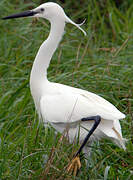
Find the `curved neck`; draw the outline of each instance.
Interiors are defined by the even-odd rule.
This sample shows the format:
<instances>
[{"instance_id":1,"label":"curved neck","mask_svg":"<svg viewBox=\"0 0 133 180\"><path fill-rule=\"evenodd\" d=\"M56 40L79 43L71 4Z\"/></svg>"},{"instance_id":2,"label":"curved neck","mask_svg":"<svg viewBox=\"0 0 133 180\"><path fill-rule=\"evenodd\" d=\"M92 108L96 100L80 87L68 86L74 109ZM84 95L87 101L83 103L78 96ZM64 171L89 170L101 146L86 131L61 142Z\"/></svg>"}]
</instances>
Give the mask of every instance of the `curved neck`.
<instances>
[{"instance_id":1,"label":"curved neck","mask_svg":"<svg viewBox=\"0 0 133 180\"><path fill-rule=\"evenodd\" d=\"M48 37L43 43L40 47L40 48L37 54L33 64L32 71L31 69L30 82L31 80L33 85L33 82L38 82L36 81L47 79L47 69L49 66L50 61L54 53L57 48L60 41L64 32L65 22L59 21L53 21L55 22L51 22L51 26L50 33Z\"/></svg>"}]
</instances>

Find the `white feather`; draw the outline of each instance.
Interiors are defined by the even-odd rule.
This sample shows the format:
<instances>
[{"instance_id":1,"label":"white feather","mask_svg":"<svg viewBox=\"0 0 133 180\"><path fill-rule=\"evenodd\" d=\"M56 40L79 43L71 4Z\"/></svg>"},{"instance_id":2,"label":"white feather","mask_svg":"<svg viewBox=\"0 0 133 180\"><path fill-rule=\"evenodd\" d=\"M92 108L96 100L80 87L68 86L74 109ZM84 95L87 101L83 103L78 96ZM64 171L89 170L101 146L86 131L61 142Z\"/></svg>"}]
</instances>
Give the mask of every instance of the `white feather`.
<instances>
[{"instance_id":1,"label":"white feather","mask_svg":"<svg viewBox=\"0 0 133 180\"><path fill-rule=\"evenodd\" d=\"M35 104L37 110L39 115L43 118L44 122L48 122L58 131L63 132L67 127L69 130L69 137L71 142L78 137L79 131L80 129L80 136L79 140L82 142L86 136L93 125L94 121L82 122L81 119L87 117L99 115L102 119L98 127L94 132L89 141L91 141L105 137L110 138L118 145L125 149L124 141L122 137L122 134L120 125L119 120L125 118L125 115L119 111L116 107L101 97L93 93L83 90L79 89L56 83L49 82L47 79L47 69L53 54L57 48L60 41L64 32L65 23L68 22L74 25L84 32L79 25L76 24L67 17L61 7L55 3L46 3L33 10L39 12L40 8L44 8L45 9L44 13L38 14L34 16L46 18L50 21L51 25L50 33L47 39L41 46L34 61L31 73L30 80L30 85L31 91Z\"/></svg>"}]
</instances>

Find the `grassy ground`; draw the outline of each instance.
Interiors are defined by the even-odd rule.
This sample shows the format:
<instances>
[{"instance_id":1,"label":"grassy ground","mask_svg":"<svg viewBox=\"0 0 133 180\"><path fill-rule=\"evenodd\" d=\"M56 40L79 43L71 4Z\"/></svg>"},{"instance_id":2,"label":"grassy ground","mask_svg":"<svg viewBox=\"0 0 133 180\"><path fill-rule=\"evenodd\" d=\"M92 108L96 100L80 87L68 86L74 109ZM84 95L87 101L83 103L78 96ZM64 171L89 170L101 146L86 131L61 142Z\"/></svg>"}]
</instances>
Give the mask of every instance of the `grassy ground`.
<instances>
[{"instance_id":1,"label":"grassy ground","mask_svg":"<svg viewBox=\"0 0 133 180\"><path fill-rule=\"evenodd\" d=\"M114 145L111 141L103 140L93 145L93 153L88 159L89 165L86 167L83 159L82 162L83 166L75 179L88 179L88 177L92 180L98 179L111 180L128 180L133 179L133 125L132 121L133 115L133 26L133 5L132 0L124 1L116 1L107 0L95 1L82 1L77 2L73 0L65 3L60 3L65 9L67 14L76 22L82 22L86 17L86 22L83 27L87 33L86 37L74 27L71 25L67 25L65 34L61 43L52 60L48 74L49 80L81 88L98 94L110 101L119 108L119 110L126 114L126 119L121 121L123 136L128 139L126 152ZM34 21L36 20L28 19L17 19L5 21L0 20L0 179L48 179L52 180L57 179L61 180L66 179L74 179L71 175L66 174L65 168L71 159L79 145L70 145L65 138L57 133L56 136L53 128L49 127L44 127L42 122L39 122L29 90L29 76L34 58L40 45L48 35L49 29L49 24L43 20ZM40 1L8 0L0 0L0 17L8 15L16 12L20 12L39 5Z\"/></svg>"}]
</instances>

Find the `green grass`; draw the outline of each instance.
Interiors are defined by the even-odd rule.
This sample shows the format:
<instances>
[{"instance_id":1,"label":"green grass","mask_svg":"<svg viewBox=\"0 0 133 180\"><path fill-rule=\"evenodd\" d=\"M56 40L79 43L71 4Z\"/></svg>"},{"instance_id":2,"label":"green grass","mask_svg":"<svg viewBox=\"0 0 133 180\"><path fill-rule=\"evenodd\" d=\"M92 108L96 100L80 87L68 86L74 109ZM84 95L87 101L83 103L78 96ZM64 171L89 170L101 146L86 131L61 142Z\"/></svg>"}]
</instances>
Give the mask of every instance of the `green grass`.
<instances>
[{"instance_id":1,"label":"green grass","mask_svg":"<svg viewBox=\"0 0 133 180\"><path fill-rule=\"evenodd\" d=\"M103 140L94 144L92 150L93 152L88 159L88 166L85 165L84 159L82 159L82 168L75 179L83 179L87 180L89 176L91 180L101 179L110 180L128 180L133 179L133 109L133 5L132 0L124 1L118 1L119 5L112 0L90 1L82 1L79 3L73 0L65 3L58 2L65 8L65 12L76 22L81 22L86 18L86 22L83 27L87 33L86 37L77 29L71 25L67 25L66 32L60 45L53 57L48 73L49 80L88 90L102 96L114 104L121 111L127 115L125 119L121 121L123 136L128 139L126 152L114 145L111 141ZM71 175L67 175L65 168L71 159L74 153L79 146L76 144L71 146L65 138L61 141L61 134L55 135L54 129L49 126L45 127L39 120L35 110L32 98L30 94L29 85L29 75L31 70L32 64L39 47L43 41L48 36L49 28L49 22L42 20L35 21L32 19L28 18L26 19L17 19L5 21L0 20L0 179L4 180L11 179L57 179L61 180L66 179L74 179ZM0 17L32 8L38 6L40 1L35 1L0 0Z\"/></svg>"}]
</instances>

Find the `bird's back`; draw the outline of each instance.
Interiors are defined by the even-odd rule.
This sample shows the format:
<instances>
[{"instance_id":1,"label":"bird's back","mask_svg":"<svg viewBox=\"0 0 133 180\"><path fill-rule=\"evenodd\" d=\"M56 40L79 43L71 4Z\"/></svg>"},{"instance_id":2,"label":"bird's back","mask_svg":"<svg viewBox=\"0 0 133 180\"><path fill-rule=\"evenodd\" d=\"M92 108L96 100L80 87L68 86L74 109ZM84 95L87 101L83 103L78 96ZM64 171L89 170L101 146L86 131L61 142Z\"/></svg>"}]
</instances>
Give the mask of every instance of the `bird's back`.
<instances>
[{"instance_id":1,"label":"bird's back","mask_svg":"<svg viewBox=\"0 0 133 180\"><path fill-rule=\"evenodd\" d=\"M44 117L50 122L66 122L64 123L80 121L82 118L92 116L100 115L103 119L110 120L122 119L125 118L125 115L119 111L116 107L107 101L103 98L93 93L80 89L56 83L53 83L49 82L47 93L42 96L40 102L41 106L41 110L43 114Z\"/></svg>"}]
</instances>

